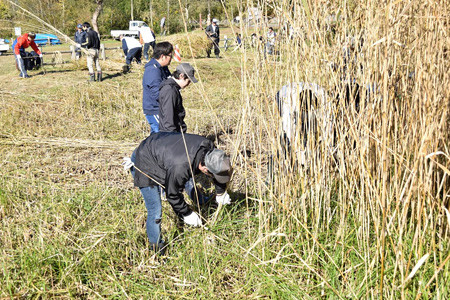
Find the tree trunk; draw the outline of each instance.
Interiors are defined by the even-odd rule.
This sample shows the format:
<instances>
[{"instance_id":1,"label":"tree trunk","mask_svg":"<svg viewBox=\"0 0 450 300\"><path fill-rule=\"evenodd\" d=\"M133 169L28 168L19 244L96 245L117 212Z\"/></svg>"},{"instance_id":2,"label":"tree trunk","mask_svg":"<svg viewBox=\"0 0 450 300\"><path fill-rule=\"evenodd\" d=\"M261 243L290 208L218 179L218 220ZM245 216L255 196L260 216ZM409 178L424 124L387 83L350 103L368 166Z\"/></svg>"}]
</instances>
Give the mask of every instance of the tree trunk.
<instances>
[{"instance_id":1,"label":"tree trunk","mask_svg":"<svg viewBox=\"0 0 450 300\"><path fill-rule=\"evenodd\" d=\"M99 33L97 21L98 18L100 13L101 13L103 6L103 0L95 0L97 6L93 14L92 19L92 28Z\"/></svg>"},{"instance_id":2,"label":"tree trunk","mask_svg":"<svg viewBox=\"0 0 450 300\"><path fill-rule=\"evenodd\" d=\"M133 22L134 18L134 13L133 15L134 9L133 0L131 0L131 19Z\"/></svg>"},{"instance_id":3,"label":"tree trunk","mask_svg":"<svg viewBox=\"0 0 450 300\"><path fill-rule=\"evenodd\" d=\"M152 4L152 0L150 0L149 3L150 19L150 28L154 29L153 28L153 15Z\"/></svg>"}]
</instances>

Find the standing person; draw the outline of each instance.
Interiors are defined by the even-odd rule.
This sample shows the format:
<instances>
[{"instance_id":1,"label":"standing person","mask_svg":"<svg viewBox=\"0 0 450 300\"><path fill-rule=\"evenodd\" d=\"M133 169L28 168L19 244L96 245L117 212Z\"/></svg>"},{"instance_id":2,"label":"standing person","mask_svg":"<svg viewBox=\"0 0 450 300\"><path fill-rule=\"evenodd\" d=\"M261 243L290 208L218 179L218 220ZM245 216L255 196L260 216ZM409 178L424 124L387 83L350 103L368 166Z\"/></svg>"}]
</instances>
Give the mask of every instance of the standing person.
<instances>
[{"instance_id":1,"label":"standing person","mask_svg":"<svg viewBox=\"0 0 450 300\"><path fill-rule=\"evenodd\" d=\"M162 82L160 86L159 99L159 109L160 131L169 132L186 132L187 128L185 121L184 123L185 114L185 110L183 105L183 101L180 90L186 88L191 82L196 83L198 82L194 75L195 75L195 70L189 63L182 63L177 66L176 70L171 77Z\"/></svg>"},{"instance_id":2,"label":"standing person","mask_svg":"<svg viewBox=\"0 0 450 300\"><path fill-rule=\"evenodd\" d=\"M142 51L142 47L140 43L135 39L132 37L126 37L122 35L120 35L120 39L122 43L122 48L124 53L126 57L126 63L129 69L129 67L133 59L136 59L137 63L141 64Z\"/></svg>"},{"instance_id":3,"label":"standing person","mask_svg":"<svg viewBox=\"0 0 450 300\"><path fill-rule=\"evenodd\" d=\"M267 34L266 52L271 55L271 53L272 55L274 50L276 38L276 34L273 29L273 27L269 27L269 30Z\"/></svg>"},{"instance_id":4,"label":"standing person","mask_svg":"<svg viewBox=\"0 0 450 300\"><path fill-rule=\"evenodd\" d=\"M23 58L27 56L25 50L26 48L31 47L42 60L42 54L37 46L34 41L36 34L31 32L22 35L16 39L13 44L14 52L16 59L17 66L20 71L20 77L27 78L31 77L27 74L27 70Z\"/></svg>"},{"instance_id":5,"label":"standing person","mask_svg":"<svg viewBox=\"0 0 450 300\"><path fill-rule=\"evenodd\" d=\"M171 74L168 68L172 60L173 54L173 45L168 42L162 42L157 44L156 44L152 59L145 65L145 69L143 77L143 111L150 126L152 133L159 131L159 101L158 103L160 85L162 81L168 78Z\"/></svg>"},{"instance_id":6,"label":"standing person","mask_svg":"<svg viewBox=\"0 0 450 300\"><path fill-rule=\"evenodd\" d=\"M219 46L220 36L220 32L217 19L213 19L211 24L207 26L206 30L206 34L213 44L209 46L207 50L207 56L209 59L211 51L212 47L214 47L214 51L216 58L219 58L220 51Z\"/></svg>"},{"instance_id":7,"label":"standing person","mask_svg":"<svg viewBox=\"0 0 450 300\"><path fill-rule=\"evenodd\" d=\"M148 55L149 47L152 46L152 50L154 50L155 46L155 37L153 31L148 27L140 26L139 29L139 35L140 43L144 46L143 55L144 53L144 58L148 61L149 56Z\"/></svg>"},{"instance_id":8,"label":"standing person","mask_svg":"<svg viewBox=\"0 0 450 300\"><path fill-rule=\"evenodd\" d=\"M86 41L86 33L83 29L82 23L77 25L77 32L76 30L75 35L74 39L76 44L77 42L76 51L76 59L78 60L81 56L81 45L85 43Z\"/></svg>"},{"instance_id":9,"label":"standing person","mask_svg":"<svg viewBox=\"0 0 450 300\"><path fill-rule=\"evenodd\" d=\"M86 39L85 43L81 44L81 46L86 48L89 53L87 57L87 65L89 70L89 74L90 78L89 81L95 81L95 75L93 67L95 61L97 72L97 81L100 82L102 81L102 72L101 67L99 61L99 57L100 41L98 33L94 30L93 30L88 22L84 22L83 25L83 29L86 33Z\"/></svg>"},{"instance_id":10,"label":"standing person","mask_svg":"<svg viewBox=\"0 0 450 300\"><path fill-rule=\"evenodd\" d=\"M165 24L166 20L166 18L167 17L163 16L160 22L160 35L162 36L166 34Z\"/></svg>"},{"instance_id":11,"label":"standing person","mask_svg":"<svg viewBox=\"0 0 450 300\"><path fill-rule=\"evenodd\" d=\"M165 244L161 234L161 227L162 211L160 191L160 187L163 186L169 203L177 216L187 224L193 226L202 226L202 221L199 215L191 209L185 201L182 192L187 181L197 174L202 173L212 177L216 188L216 202L223 205L232 203L226 190L227 184L230 180L232 175L232 169L229 157L221 150L215 148L213 142L199 135L187 134L172 132L159 132L148 137L137 147L130 158L124 158L124 168L130 170L134 178L134 186L139 187L147 209L146 231L152 249L163 254Z\"/></svg>"}]
</instances>

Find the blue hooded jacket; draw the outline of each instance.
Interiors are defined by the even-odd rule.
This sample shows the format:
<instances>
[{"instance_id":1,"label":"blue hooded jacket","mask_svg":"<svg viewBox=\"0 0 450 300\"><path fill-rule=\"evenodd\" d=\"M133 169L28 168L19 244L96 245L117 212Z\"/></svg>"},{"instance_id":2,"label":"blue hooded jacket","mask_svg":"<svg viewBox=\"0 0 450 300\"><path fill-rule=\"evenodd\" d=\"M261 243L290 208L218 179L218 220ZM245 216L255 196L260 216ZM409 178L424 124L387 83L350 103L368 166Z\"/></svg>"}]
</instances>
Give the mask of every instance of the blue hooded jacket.
<instances>
[{"instance_id":1,"label":"blue hooded jacket","mask_svg":"<svg viewBox=\"0 0 450 300\"><path fill-rule=\"evenodd\" d=\"M159 112L159 90L161 82L169 77L171 74L167 66L162 67L154 57L145 65L145 69L143 77L143 110L145 115L157 115Z\"/></svg>"}]
</instances>

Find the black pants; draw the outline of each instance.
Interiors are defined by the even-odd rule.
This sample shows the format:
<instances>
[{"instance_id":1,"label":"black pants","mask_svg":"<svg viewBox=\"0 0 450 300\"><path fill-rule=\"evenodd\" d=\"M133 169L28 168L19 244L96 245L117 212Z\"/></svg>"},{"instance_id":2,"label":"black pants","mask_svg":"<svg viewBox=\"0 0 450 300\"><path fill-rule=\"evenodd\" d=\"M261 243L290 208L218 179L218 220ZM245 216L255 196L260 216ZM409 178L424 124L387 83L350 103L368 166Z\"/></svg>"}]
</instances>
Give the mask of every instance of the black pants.
<instances>
[{"instance_id":1,"label":"black pants","mask_svg":"<svg viewBox=\"0 0 450 300\"><path fill-rule=\"evenodd\" d=\"M134 57L136 59L137 63L141 63L142 52L142 48L140 47L136 47L138 48L132 48L132 49L128 51L126 58L126 64L131 64L131 63Z\"/></svg>"},{"instance_id":2,"label":"black pants","mask_svg":"<svg viewBox=\"0 0 450 300\"><path fill-rule=\"evenodd\" d=\"M220 39L218 38L211 38L212 43L211 47L208 48L207 52L208 56L210 55L212 47L214 47L214 54L217 56L219 56L220 53L219 44Z\"/></svg>"}]
</instances>

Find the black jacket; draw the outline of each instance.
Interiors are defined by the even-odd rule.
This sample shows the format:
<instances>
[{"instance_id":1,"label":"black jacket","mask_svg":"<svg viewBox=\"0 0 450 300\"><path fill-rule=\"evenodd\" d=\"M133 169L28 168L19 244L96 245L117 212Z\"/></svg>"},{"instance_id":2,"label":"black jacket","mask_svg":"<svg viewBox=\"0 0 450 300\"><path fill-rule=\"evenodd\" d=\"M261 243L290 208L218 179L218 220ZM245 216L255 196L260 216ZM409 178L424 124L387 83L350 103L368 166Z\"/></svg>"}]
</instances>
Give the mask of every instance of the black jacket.
<instances>
[{"instance_id":1,"label":"black jacket","mask_svg":"<svg viewBox=\"0 0 450 300\"><path fill-rule=\"evenodd\" d=\"M99 50L100 48L100 40L97 32L91 28L89 28L86 33L86 42L82 44L82 46L88 49L95 49Z\"/></svg>"},{"instance_id":2,"label":"black jacket","mask_svg":"<svg viewBox=\"0 0 450 300\"><path fill-rule=\"evenodd\" d=\"M174 132L160 132L153 133L141 143L135 151L136 158L135 165L138 169L135 170L134 183L135 187L145 187L158 185L139 171L140 170L161 184L164 185L168 201L178 216L186 216L192 212L184 200L182 193L186 182L194 175L200 172L198 167L207 152L214 150L214 144L209 140L199 135L185 134L183 139L183 134ZM216 187L216 191L219 195L225 191L226 185L220 184L214 180Z\"/></svg>"},{"instance_id":3,"label":"black jacket","mask_svg":"<svg viewBox=\"0 0 450 300\"><path fill-rule=\"evenodd\" d=\"M209 37L215 41L218 42L220 39L220 33L219 26L217 25L215 26L215 30L213 30L213 27L211 23L210 25L208 25L205 31L206 31L208 37Z\"/></svg>"},{"instance_id":4,"label":"black jacket","mask_svg":"<svg viewBox=\"0 0 450 300\"><path fill-rule=\"evenodd\" d=\"M159 130L165 132L186 132L187 127L184 121L185 115L185 110L183 106L183 102L182 97L180 91L180 87L173 78L168 78L161 83L159 93L159 115L160 119Z\"/></svg>"}]
</instances>

